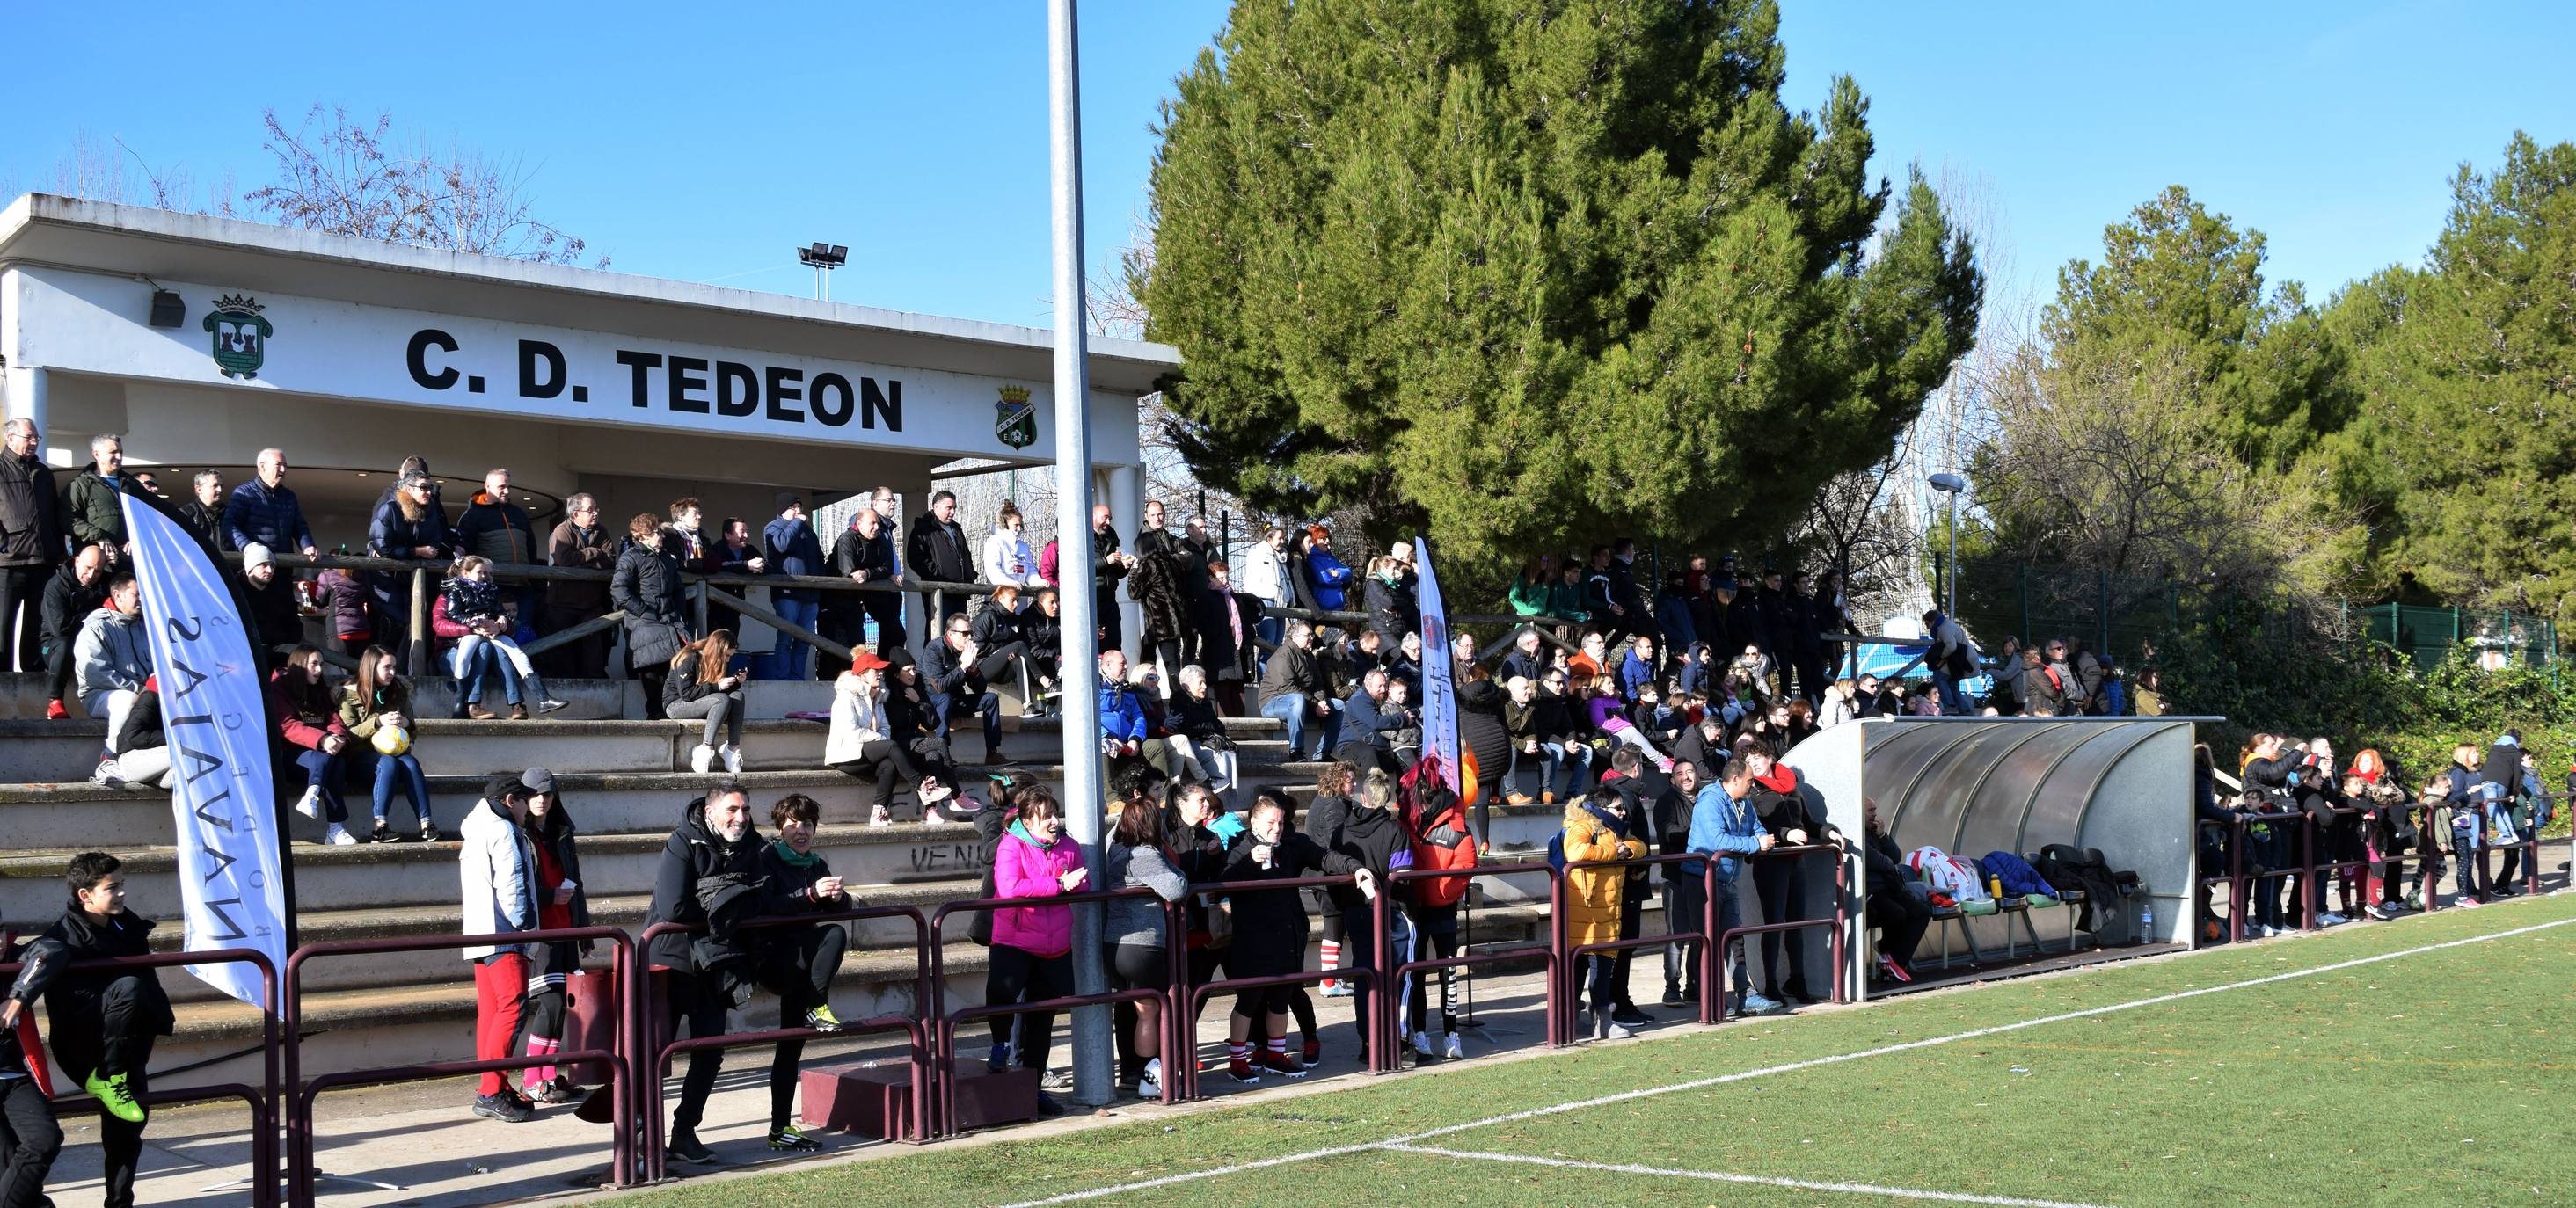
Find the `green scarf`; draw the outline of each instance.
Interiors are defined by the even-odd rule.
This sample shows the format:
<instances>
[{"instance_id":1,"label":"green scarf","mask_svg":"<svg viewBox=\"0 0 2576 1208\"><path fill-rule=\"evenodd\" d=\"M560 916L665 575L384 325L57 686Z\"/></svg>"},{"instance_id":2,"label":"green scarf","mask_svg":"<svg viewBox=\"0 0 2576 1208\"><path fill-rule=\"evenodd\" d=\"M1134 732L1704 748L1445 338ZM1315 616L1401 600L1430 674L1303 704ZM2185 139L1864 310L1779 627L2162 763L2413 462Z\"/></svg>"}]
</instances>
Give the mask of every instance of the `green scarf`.
<instances>
[{"instance_id":1,"label":"green scarf","mask_svg":"<svg viewBox=\"0 0 2576 1208\"><path fill-rule=\"evenodd\" d=\"M774 840L772 845L774 853L785 863L792 868L803 869L808 868L814 864L819 857L813 853L799 853L782 840Z\"/></svg>"}]
</instances>

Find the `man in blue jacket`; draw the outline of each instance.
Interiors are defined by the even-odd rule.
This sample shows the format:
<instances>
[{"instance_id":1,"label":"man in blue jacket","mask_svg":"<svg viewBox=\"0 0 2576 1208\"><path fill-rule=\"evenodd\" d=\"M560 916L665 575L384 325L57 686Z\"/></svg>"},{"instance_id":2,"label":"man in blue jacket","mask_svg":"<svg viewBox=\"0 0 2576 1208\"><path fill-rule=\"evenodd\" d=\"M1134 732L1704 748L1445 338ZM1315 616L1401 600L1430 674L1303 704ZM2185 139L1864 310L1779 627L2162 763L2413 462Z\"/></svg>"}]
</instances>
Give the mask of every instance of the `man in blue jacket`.
<instances>
[{"instance_id":1,"label":"man in blue jacket","mask_svg":"<svg viewBox=\"0 0 2576 1208\"><path fill-rule=\"evenodd\" d=\"M1334 750L1334 757L1364 770L1376 766L1395 776L1403 771L1394 756L1389 736L1392 731L1420 723L1413 710L1387 704L1387 676L1383 670L1371 669L1364 674L1359 688L1345 701L1341 745Z\"/></svg>"},{"instance_id":2,"label":"man in blue jacket","mask_svg":"<svg viewBox=\"0 0 2576 1208\"><path fill-rule=\"evenodd\" d=\"M807 518L804 500L793 492L778 495L779 515L765 526L763 534L766 560L771 573L789 576L822 576L830 574L818 538ZM761 678L800 681L808 679L807 643L779 631ZM820 596L816 590L781 587L771 591L771 605L781 618L809 630L819 630Z\"/></svg>"},{"instance_id":3,"label":"man in blue jacket","mask_svg":"<svg viewBox=\"0 0 2576 1208\"><path fill-rule=\"evenodd\" d=\"M258 453L256 478L234 489L224 511L225 534L228 548L238 550L256 542L275 550L296 549L309 559L320 555L295 493L283 483L289 465L282 449L268 448Z\"/></svg>"},{"instance_id":4,"label":"man in blue jacket","mask_svg":"<svg viewBox=\"0 0 2576 1208\"><path fill-rule=\"evenodd\" d=\"M1132 756L1141 754L1148 739L1148 724L1127 680L1124 652L1113 648L1099 654L1099 719L1103 752L1115 756Z\"/></svg>"},{"instance_id":5,"label":"man in blue jacket","mask_svg":"<svg viewBox=\"0 0 2576 1208\"><path fill-rule=\"evenodd\" d=\"M1771 769L1774 758L1768 746L1748 736L1739 740L1716 781L1700 788L1694 801L1686 849L1689 853L1717 858L1717 874L1714 888L1720 932L1742 926L1741 906L1736 887L1745 864L1743 857L1766 851L1775 844L1750 801L1752 780ZM1728 977L1743 1013L1761 1014L1779 1011L1781 1003L1751 991L1740 939L1728 945L1721 957L1729 970ZM1681 875L1698 880L1704 875L1705 862L1691 861L1681 864Z\"/></svg>"}]
</instances>

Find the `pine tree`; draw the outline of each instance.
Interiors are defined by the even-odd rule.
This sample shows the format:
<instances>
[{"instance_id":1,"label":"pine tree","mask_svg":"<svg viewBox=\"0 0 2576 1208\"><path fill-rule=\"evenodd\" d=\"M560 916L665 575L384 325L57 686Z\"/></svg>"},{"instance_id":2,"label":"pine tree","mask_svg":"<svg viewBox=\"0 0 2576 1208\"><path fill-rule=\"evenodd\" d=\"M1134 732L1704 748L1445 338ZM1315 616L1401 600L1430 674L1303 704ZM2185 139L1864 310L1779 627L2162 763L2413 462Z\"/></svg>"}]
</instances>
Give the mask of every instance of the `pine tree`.
<instances>
[{"instance_id":1,"label":"pine tree","mask_svg":"<svg viewBox=\"0 0 2576 1208\"><path fill-rule=\"evenodd\" d=\"M2387 555L2388 570L2409 593L2558 614L2576 593L2576 540L2567 519L2576 513L2576 304L2576 144L2541 145L2517 131L2496 170L2458 169L2448 221L2421 269L2392 268L2354 285L2339 301L2333 318L2352 342L2375 448L2401 483L2395 515L2401 527Z\"/></svg>"},{"instance_id":2,"label":"pine tree","mask_svg":"<svg viewBox=\"0 0 2576 1208\"><path fill-rule=\"evenodd\" d=\"M1487 570L1524 552L1622 532L1759 547L1786 530L1827 479L1878 459L1972 340L1984 283L1970 247L1917 172L1892 210L1888 182L1870 183L1867 102L1851 79L1838 77L1820 114L1791 114L1778 99L1785 67L1774 4L1680 0L1343 0L1242 0L1165 108L1152 180L1153 258L1131 286L1149 310L1149 336L1178 346L1186 363L1168 395L1193 471L1264 508L1302 516L1358 508L1380 538L1426 525L1450 558Z\"/></svg>"}]
</instances>

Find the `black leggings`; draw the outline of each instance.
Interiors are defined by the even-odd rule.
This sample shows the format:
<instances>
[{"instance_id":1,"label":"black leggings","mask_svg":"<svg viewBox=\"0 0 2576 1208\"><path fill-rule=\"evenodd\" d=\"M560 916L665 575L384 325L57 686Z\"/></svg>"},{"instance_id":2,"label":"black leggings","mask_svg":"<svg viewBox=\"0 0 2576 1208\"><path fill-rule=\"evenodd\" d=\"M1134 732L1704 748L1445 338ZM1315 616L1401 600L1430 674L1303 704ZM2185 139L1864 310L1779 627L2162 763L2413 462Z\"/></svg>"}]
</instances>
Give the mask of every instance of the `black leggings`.
<instances>
[{"instance_id":1,"label":"black leggings","mask_svg":"<svg viewBox=\"0 0 2576 1208\"><path fill-rule=\"evenodd\" d=\"M567 984L548 984L542 990L528 995L524 1000L517 1043L513 1045L514 1051L524 1051L525 1042L532 1039L560 1041L563 1037L567 1013ZM535 964L540 975L562 975L567 978L580 970L579 944L563 942L545 945Z\"/></svg>"},{"instance_id":2,"label":"black leggings","mask_svg":"<svg viewBox=\"0 0 2576 1208\"><path fill-rule=\"evenodd\" d=\"M1105 942L1102 946L1103 966L1111 990L1149 989L1162 987L1169 978L1168 950L1164 947ZM1120 1001L1113 1005L1115 1040L1122 1080L1132 1080L1143 1072L1143 1059L1134 1052L1134 1035L1139 1017L1139 1009L1133 1001Z\"/></svg>"},{"instance_id":3,"label":"black leggings","mask_svg":"<svg viewBox=\"0 0 2576 1208\"><path fill-rule=\"evenodd\" d=\"M1763 924L1795 921L1804 896L1803 858L1755 860L1752 869L1762 912ZM1763 932L1760 937L1766 994L1777 999L1782 983L1805 987L1805 946L1803 930ZM1781 958L1785 936L1788 964L1784 967Z\"/></svg>"},{"instance_id":4,"label":"black leggings","mask_svg":"<svg viewBox=\"0 0 2576 1208\"><path fill-rule=\"evenodd\" d=\"M994 943L990 951L986 1002L995 1006L1071 996L1074 992L1070 952L1043 957L1006 944ZM1035 1011L1016 1015L997 1015L992 1018L993 1043L997 1048L1011 1045L1015 1022L1019 1024L1018 1065L1043 1072L1050 1049L1055 1016L1053 1011Z\"/></svg>"},{"instance_id":5,"label":"black leggings","mask_svg":"<svg viewBox=\"0 0 2576 1208\"><path fill-rule=\"evenodd\" d=\"M764 963L762 982L780 996L780 1028L802 1027L809 1011L828 1002L830 984L838 970L847 948L847 931L840 924L826 924L808 928L771 930L764 938L774 945ZM805 1041L783 1040L776 1045L770 1076L771 1105L770 1126L772 1133L788 1125Z\"/></svg>"}]
</instances>

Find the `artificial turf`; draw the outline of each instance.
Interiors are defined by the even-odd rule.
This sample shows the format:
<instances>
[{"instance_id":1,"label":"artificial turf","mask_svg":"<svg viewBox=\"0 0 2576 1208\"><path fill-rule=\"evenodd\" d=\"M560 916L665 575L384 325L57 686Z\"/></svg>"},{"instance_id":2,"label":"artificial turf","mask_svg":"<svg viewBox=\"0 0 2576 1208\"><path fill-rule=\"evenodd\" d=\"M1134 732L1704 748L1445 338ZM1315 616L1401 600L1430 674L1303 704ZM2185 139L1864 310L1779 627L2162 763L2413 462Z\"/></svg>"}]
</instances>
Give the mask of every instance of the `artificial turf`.
<instances>
[{"instance_id":1,"label":"artificial turf","mask_svg":"<svg viewBox=\"0 0 2576 1208\"><path fill-rule=\"evenodd\" d=\"M1436 1132L1418 1144L1455 1151L2088 1204L2550 1204L2576 1202L2562 1139L2576 1097L2555 1049L2575 1024L2576 924L2037 1026L1470 1128L1497 1115L1874 1050L2576 918L2576 895L2344 928L2316 936L1894 1000L1862 1009L1767 1019L1513 1062L1477 1063L1396 1080L1350 1079L1349 1089L1189 1113L1137 1108L1119 1125L682 1185L633 1195L639 1207L805 1205L981 1208ZM1867 1205L1919 1199L1363 1149L1086 1200L1162 1207L1456 1201L1473 1205L1654 1204Z\"/></svg>"}]
</instances>

